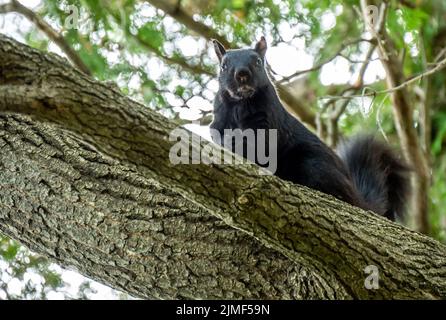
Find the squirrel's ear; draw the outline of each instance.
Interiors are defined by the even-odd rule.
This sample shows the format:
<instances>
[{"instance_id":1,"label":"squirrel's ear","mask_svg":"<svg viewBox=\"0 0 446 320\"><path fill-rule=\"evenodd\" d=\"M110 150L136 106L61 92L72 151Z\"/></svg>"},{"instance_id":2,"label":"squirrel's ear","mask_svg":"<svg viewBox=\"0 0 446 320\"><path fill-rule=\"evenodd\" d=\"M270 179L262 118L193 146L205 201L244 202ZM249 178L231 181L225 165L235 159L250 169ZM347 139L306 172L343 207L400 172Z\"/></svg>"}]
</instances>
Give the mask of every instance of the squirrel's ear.
<instances>
[{"instance_id":1,"label":"squirrel's ear","mask_svg":"<svg viewBox=\"0 0 446 320\"><path fill-rule=\"evenodd\" d=\"M258 41L255 46L255 50L263 59L265 56L265 55L267 48L267 44L266 40L264 36L262 36L259 42Z\"/></svg>"},{"instance_id":2,"label":"squirrel's ear","mask_svg":"<svg viewBox=\"0 0 446 320\"><path fill-rule=\"evenodd\" d=\"M218 40L214 39L212 39L212 40L214 47L215 52L220 62L221 62L223 57L226 53L226 51L224 47Z\"/></svg>"}]
</instances>

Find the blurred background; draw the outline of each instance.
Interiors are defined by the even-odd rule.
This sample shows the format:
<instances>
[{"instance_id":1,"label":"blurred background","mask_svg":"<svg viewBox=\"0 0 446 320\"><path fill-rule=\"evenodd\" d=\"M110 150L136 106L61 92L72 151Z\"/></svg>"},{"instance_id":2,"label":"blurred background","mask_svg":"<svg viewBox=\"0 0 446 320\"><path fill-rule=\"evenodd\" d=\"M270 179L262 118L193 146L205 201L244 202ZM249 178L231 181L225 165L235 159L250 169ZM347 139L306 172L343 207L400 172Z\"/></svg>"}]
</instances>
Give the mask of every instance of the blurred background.
<instances>
[{"instance_id":1,"label":"blurred background","mask_svg":"<svg viewBox=\"0 0 446 320\"><path fill-rule=\"evenodd\" d=\"M261 0L115 0L20 0L0 0L0 32L38 49L64 56L80 69L100 80L115 82L123 93L170 118L176 119L193 131L208 139L213 100L218 87L216 77L218 66L210 39L216 38L228 48L250 47L264 34L268 42L267 69L287 109L333 148L344 138L359 132L371 132L402 150L409 161L417 157L425 164L413 163L415 192L410 218L405 224L446 243L446 148L446 70L441 69L446 63L446 0L391 0L383 10L379 0L374 3L383 20L375 29L384 37L382 44L372 40L377 35L367 29L366 13L361 10L360 1L348 0ZM67 270L50 262L0 234L0 299L128 299L132 297L85 278L73 270ZM395 85L402 85L406 103L394 99L386 77L395 80ZM409 138L416 142L417 150L411 150L403 134L395 128L407 124L415 134ZM427 72L429 76L419 76Z\"/></svg>"}]
</instances>

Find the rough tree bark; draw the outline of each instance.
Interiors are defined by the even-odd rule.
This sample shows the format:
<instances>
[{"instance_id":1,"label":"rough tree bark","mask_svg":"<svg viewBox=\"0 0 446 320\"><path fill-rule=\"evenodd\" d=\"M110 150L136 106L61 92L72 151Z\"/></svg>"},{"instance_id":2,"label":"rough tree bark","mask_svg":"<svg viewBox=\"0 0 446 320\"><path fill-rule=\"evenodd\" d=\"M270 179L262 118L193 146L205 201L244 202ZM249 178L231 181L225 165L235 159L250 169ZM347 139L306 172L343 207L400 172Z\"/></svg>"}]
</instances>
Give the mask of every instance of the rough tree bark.
<instances>
[{"instance_id":1,"label":"rough tree bark","mask_svg":"<svg viewBox=\"0 0 446 320\"><path fill-rule=\"evenodd\" d=\"M112 87L96 81L69 66L63 59L33 49L0 35L0 231L64 265L73 266L86 275L140 297L155 298L446 298L446 247L432 239L315 191L285 182L275 177L259 175L256 165L173 165L169 160L169 150L176 141L169 141L168 136L177 124L125 97ZM380 289L366 290L364 267L374 264L379 269ZM228 153L214 145L214 152Z\"/></svg>"}]
</instances>

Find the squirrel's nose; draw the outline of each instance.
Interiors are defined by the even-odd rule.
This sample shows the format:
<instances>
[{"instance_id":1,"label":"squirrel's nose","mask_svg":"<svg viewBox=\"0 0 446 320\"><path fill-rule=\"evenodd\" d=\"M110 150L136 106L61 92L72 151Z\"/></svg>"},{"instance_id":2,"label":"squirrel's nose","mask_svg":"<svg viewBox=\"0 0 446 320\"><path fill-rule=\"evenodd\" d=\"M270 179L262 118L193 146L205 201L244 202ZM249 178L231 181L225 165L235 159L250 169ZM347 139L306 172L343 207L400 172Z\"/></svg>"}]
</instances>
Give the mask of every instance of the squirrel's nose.
<instances>
[{"instance_id":1,"label":"squirrel's nose","mask_svg":"<svg viewBox=\"0 0 446 320\"><path fill-rule=\"evenodd\" d=\"M240 84L246 84L251 78L251 72L246 68L240 68L242 69L238 69L235 73L235 77L236 81Z\"/></svg>"}]
</instances>

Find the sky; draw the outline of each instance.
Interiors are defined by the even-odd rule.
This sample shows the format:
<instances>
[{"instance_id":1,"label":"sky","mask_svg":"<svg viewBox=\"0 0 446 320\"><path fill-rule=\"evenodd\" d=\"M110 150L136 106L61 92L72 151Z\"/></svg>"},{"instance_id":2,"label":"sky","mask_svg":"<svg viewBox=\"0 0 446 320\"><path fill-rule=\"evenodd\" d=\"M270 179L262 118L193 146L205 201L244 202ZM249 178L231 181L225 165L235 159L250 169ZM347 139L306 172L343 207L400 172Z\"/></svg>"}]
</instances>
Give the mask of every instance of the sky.
<instances>
[{"instance_id":1,"label":"sky","mask_svg":"<svg viewBox=\"0 0 446 320\"><path fill-rule=\"evenodd\" d=\"M269 48L266 55L267 60L275 72L285 77L290 75L299 70L304 70L312 67L314 60L312 56L306 52L305 42L301 39L294 39L290 45L284 44ZM340 57L322 67L320 80L323 85L353 83L357 76L350 72L350 63L344 58ZM0 32L19 41L24 42L23 34L35 27L30 22L19 15L12 13L5 15L0 15ZM64 289L72 295L77 293L79 285L86 279L74 270L65 270L54 264L52 268L60 270L63 278L70 286ZM199 113L199 109L211 109L212 105L206 100L196 96L188 103L190 110L181 108L180 117L187 119L196 118ZM184 56L196 55L199 51L204 49L204 43L203 39L197 40L192 37L185 37L177 43ZM380 62L377 60L370 63L364 78L366 84L374 82L378 79L384 78L385 72ZM98 291L90 296L94 299L116 299L117 297L111 289L94 281L92 287ZM165 66L153 59L148 61L147 67L150 72L150 76L155 80L162 77ZM322 19L322 29L329 30L335 26L335 14L339 14L343 7L339 6L336 13L326 13ZM210 140L209 127L196 124L190 124L185 127ZM292 39L295 32L285 21L279 27L282 38L286 41ZM23 282L18 280L2 278L0 281L9 281L9 289L11 293L19 293ZM22 4L32 9L40 6L41 0L21 0ZM41 277L34 273L28 273L24 277L36 283L41 283ZM210 81L208 95L213 95L217 91L218 81ZM63 293L50 293L48 299L63 299ZM50 51L65 56L55 44L50 44ZM156 13L149 7L144 7L144 14L149 16ZM138 87L140 83L137 79L132 79L128 86ZM118 57L111 54L106 58L110 61L114 61ZM6 267L6 263L0 260L0 271ZM174 105L179 103L172 97L168 102ZM361 105L367 105L369 98ZM0 4L8 2L4 0L0 0ZM0 293L0 299L5 298ZM3 273L5 278L7 273Z\"/></svg>"}]
</instances>

